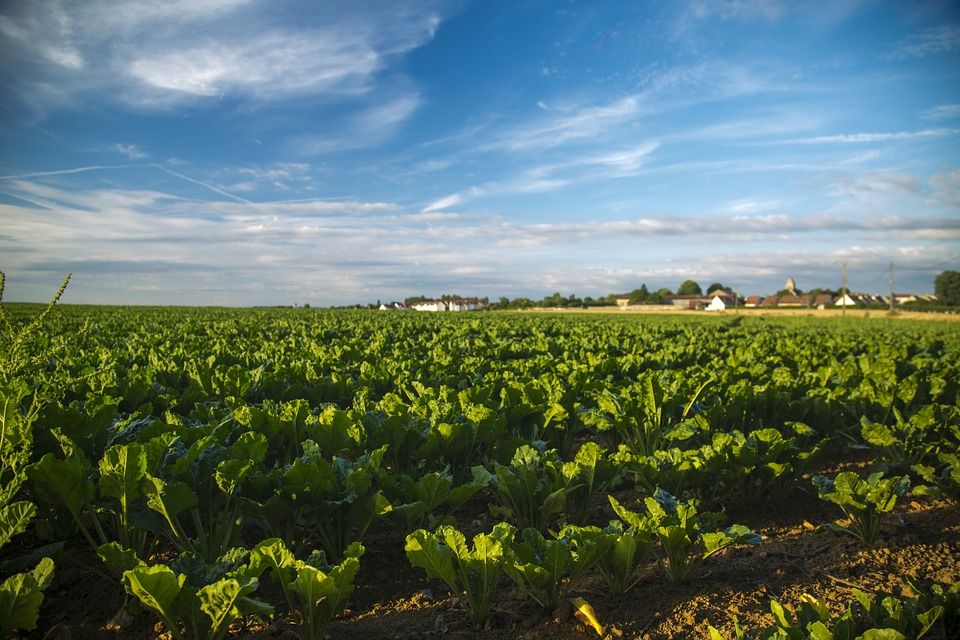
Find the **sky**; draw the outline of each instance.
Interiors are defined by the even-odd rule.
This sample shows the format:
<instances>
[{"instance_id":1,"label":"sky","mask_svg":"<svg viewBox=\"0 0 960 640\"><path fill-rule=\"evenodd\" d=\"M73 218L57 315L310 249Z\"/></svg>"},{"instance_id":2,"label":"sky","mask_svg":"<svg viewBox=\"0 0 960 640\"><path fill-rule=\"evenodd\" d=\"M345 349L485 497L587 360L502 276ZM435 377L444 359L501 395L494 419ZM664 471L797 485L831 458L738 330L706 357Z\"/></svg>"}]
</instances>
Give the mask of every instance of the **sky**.
<instances>
[{"instance_id":1,"label":"sky","mask_svg":"<svg viewBox=\"0 0 960 640\"><path fill-rule=\"evenodd\" d=\"M673 1L453 0L288 1L284 0L41 0L0 3L0 269L8 276L4 300L48 300L67 271L74 274L64 302L110 304L255 305L338 305L454 293L466 296L606 295L640 287L675 289L686 279L723 284L745 295L774 293L792 276L800 289L839 288L844 262L852 291L886 292L891 261L898 292L931 293L937 272L960 269L960 4L953 0L679 0Z\"/></svg>"}]
</instances>

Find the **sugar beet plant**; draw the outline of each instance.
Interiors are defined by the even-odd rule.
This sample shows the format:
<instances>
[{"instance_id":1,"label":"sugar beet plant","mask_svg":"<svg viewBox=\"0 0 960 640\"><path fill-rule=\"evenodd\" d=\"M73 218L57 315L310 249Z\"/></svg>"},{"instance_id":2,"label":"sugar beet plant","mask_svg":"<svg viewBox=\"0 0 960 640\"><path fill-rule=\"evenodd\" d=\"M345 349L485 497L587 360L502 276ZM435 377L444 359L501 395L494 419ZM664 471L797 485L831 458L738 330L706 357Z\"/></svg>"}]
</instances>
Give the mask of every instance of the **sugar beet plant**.
<instances>
[{"instance_id":1,"label":"sugar beet plant","mask_svg":"<svg viewBox=\"0 0 960 640\"><path fill-rule=\"evenodd\" d=\"M360 558L364 552L364 547L358 543L351 544L344 552L342 562L334 566L329 565L322 551L313 551L306 560L298 560L280 539L268 539L255 546L250 553L250 562L245 574L259 576L268 570L274 580L279 584L289 611L298 613L301 620L301 635L304 640L319 640L325 637L325 628L336 613L342 610L353 590L355 577L360 567Z\"/></svg>"},{"instance_id":2,"label":"sugar beet plant","mask_svg":"<svg viewBox=\"0 0 960 640\"><path fill-rule=\"evenodd\" d=\"M842 472L833 479L818 475L813 477L812 482L817 489L820 497L839 506L851 523L844 527L832 523L825 526L832 530L852 535L867 545L872 545L878 538L882 521L885 515L893 509L899 497L903 497L910 488L910 479L906 476L885 477L882 472L871 473L866 480L853 472Z\"/></svg>"},{"instance_id":3,"label":"sugar beet plant","mask_svg":"<svg viewBox=\"0 0 960 640\"><path fill-rule=\"evenodd\" d=\"M405 548L407 557L411 565L425 570L428 577L442 580L463 603L472 623L479 627L486 622L490 614L494 596L498 588L507 556L507 549L515 532L513 526L499 522L488 535L482 533L475 536L471 548L461 532L450 526L441 526L435 531L418 530L407 536Z\"/></svg>"},{"instance_id":4,"label":"sugar beet plant","mask_svg":"<svg viewBox=\"0 0 960 640\"><path fill-rule=\"evenodd\" d=\"M533 527L525 529L520 540L507 545L507 561L504 568L506 572L524 591L532 599L548 611L554 611L559 605L561 600L574 588L581 577L607 553L610 543L597 527L566 526L556 535L545 536Z\"/></svg>"},{"instance_id":5,"label":"sugar beet plant","mask_svg":"<svg viewBox=\"0 0 960 640\"><path fill-rule=\"evenodd\" d=\"M686 582L704 561L713 555L732 545L760 545L761 537L743 525L735 524L721 530L719 526L723 518L723 514L711 512L698 513L695 501L681 502L663 490L658 490L653 497L646 498L645 503L649 525L660 544L661 556L659 561L662 569L671 582L677 584ZM618 514L627 523L639 521L638 516L611 500Z\"/></svg>"}]
</instances>

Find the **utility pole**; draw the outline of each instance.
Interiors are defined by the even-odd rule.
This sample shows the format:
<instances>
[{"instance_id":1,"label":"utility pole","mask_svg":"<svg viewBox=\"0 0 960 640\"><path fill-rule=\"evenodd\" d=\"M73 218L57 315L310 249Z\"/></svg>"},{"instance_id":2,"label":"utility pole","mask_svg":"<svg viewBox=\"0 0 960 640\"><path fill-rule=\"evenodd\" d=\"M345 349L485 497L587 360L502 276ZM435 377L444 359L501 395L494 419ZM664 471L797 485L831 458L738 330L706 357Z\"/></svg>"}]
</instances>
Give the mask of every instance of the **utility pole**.
<instances>
[{"instance_id":1,"label":"utility pole","mask_svg":"<svg viewBox=\"0 0 960 640\"><path fill-rule=\"evenodd\" d=\"M889 310L892 314L894 311L894 305L895 301L894 294L894 265L892 260L889 267L889 283L890 289Z\"/></svg>"},{"instance_id":2,"label":"utility pole","mask_svg":"<svg viewBox=\"0 0 960 640\"><path fill-rule=\"evenodd\" d=\"M846 276L847 264L848 263L844 262L842 264L842 290L841 288L842 296L842 316L845 316L847 301Z\"/></svg>"}]
</instances>

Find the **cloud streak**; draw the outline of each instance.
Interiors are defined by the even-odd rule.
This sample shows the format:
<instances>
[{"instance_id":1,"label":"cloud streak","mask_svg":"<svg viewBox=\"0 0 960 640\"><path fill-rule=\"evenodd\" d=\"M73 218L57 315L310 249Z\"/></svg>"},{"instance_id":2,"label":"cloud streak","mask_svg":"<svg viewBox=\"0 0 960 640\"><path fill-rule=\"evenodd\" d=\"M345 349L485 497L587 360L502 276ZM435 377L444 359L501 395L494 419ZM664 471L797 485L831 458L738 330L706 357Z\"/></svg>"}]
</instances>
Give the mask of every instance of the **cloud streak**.
<instances>
[{"instance_id":1,"label":"cloud streak","mask_svg":"<svg viewBox=\"0 0 960 640\"><path fill-rule=\"evenodd\" d=\"M92 0L82 3L28 3L11 8L8 14L0 17L0 32L9 44L0 49L7 57L6 73L12 76L12 86L36 100L38 87L48 87L58 101L84 99L92 93L109 95L131 107L164 110L187 104L211 104L227 98L258 103L270 103L300 96L331 98L364 95L375 88L379 75L394 59L432 40L445 9L442 3L425 0L376 3L376 10L362 11L352 5L333 3L317 6L295 25L276 18L291 9L289 2L262 2L251 0L212 0L156 3Z\"/></svg>"},{"instance_id":2,"label":"cloud streak","mask_svg":"<svg viewBox=\"0 0 960 640\"><path fill-rule=\"evenodd\" d=\"M887 57L893 60L907 60L923 58L934 55L952 52L960 48L960 24L955 23L930 27L912 34L903 39L897 43Z\"/></svg>"},{"instance_id":3,"label":"cloud streak","mask_svg":"<svg viewBox=\"0 0 960 640\"><path fill-rule=\"evenodd\" d=\"M960 129L948 128L939 128L937 129L927 129L915 131L881 132L858 133L817 136L784 140L780 141L781 144L858 144L926 138L953 136L960 133Z\"/></svg>"}]
</instances>

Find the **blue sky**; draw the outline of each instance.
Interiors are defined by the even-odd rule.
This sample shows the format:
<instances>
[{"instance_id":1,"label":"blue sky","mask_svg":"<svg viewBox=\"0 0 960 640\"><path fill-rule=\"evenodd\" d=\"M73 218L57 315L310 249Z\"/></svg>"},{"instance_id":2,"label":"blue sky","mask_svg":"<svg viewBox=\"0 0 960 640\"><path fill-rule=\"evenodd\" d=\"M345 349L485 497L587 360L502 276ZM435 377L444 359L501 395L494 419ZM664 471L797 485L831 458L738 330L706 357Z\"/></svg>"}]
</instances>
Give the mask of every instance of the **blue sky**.
<instances>
[{"instance_id":1,"label":"blue sky","mask_svg":"<svg viewBox=\"0 0 960 640\"><path fill-rule=\"evenodd\" d=\"M0 266L8 275L7 300L43 300L66 272L74 272L67 302L157 304L342 304L446 293L542 297L555 291L597 296L641 286L675 288L686 278L727 284L745 294L774 292L792 275L800 288L839 287L843 261L853 290L884 292L891 260L900 291L928 292L938 271L960 268L960 6L954 1L804 0L574 1L433 1L295 2L256 0L178 0L151 2L89 0L3 3L0 12Z\"/></svg>"}]
</instances>

